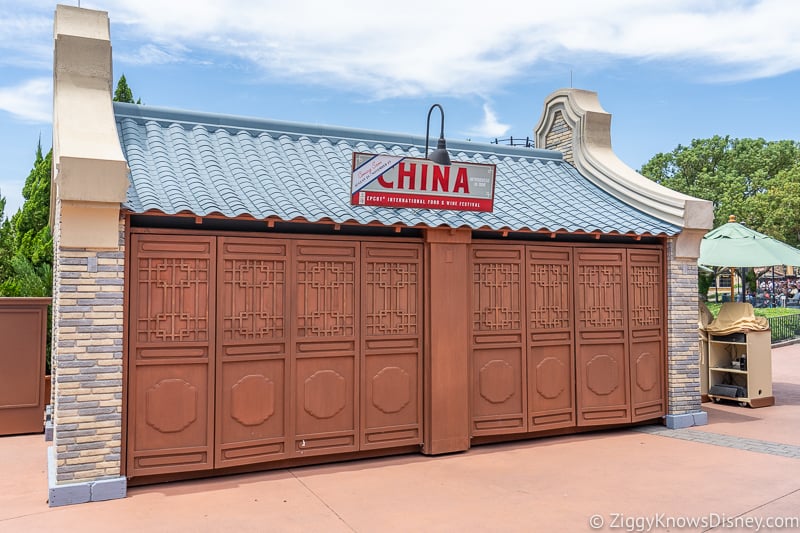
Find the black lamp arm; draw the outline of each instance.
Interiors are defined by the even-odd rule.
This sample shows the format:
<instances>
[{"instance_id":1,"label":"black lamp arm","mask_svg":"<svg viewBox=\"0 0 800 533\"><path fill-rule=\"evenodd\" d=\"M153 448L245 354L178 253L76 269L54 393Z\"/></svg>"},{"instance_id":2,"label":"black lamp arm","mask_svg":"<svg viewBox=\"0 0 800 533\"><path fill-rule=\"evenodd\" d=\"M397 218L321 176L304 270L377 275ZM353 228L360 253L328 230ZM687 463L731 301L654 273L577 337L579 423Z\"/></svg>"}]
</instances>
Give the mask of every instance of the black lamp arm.
<instances>
[{"instance_id":1,"label":"black lamp arm","mask_svg":"<svg viewBox=\"0 0 800 533\"><path fill-rule=\"evenodd\" d=\"M441 120L440 139L444 139L444 113L443 109L441 105L437 103L432 105L429 110L427 117L426 133L425 156L427 159L429 148L429 139L430 119L434 108L438 108L441 114Z\"/></svg>"}]
</instances>

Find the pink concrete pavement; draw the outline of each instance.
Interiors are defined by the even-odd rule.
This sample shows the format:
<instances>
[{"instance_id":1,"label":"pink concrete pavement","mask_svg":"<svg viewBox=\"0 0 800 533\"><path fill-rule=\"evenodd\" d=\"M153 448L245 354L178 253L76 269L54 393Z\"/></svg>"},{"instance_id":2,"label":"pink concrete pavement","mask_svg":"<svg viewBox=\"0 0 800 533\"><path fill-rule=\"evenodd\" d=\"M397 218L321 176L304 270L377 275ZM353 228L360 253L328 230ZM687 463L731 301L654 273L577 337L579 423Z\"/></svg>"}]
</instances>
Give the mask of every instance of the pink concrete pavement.
<instances>
[{"instance_id":1,"label":"pink concrete pavement","mask_svg":"<svg viewBox=\"0 0 800 533\"><path fill-rule=\"evenodd\" d=\"M466 453L436 457L413 455L133 488L126 499L55 508L47 507L45 444L41 435L0 438L0 532L55 531L75 532L112 531L318 531L322 532L423 531L590 531L589 518L596 514L605 522L600 531L649 530L641 520L663 514L662 521L670 517L766 519L770 517L800 517L800 460L626 430L477 447ZM796 445L800 420L800 345L773 350L776 391L777 406L755 410L731 406L704 404L709 413L709 425L692 430ZM728 530L755 531L755 527ZM690 527L683 530L696 531L706 528ZM657 525L649 531L666 531Z\"/></svg>"}]
</instances>

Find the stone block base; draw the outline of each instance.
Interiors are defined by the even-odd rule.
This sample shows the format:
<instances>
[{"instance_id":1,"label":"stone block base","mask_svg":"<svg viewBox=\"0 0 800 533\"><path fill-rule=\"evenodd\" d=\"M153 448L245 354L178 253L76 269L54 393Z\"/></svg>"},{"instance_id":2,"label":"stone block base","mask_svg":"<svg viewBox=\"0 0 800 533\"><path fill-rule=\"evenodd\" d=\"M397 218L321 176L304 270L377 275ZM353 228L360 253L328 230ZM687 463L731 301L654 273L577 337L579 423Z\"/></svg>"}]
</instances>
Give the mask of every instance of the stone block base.
<instances>
[{"instance_id":1,"label":"stone block base","mask_svg":"<svg viewBox=\"0 0 800 533\"><path fill-rule=\"evenodd\" d=\"M74 483L63 485L56 485L56 469L55 450L52 446L48 448L48 503L50 507L55 507L89 502L125 498L127 488L127 481L125 477L121 477L92 481Z\"/></svg>"},{"instance_id":2,"label":"stone block base","mask_svg":"<svg viewBox=\"0 0 800 533\"><path fill-rule=\"evenodd\" d=\"M681 429L696 426L706 425L708 422L708 416L706 412L702 411L699 411L690 413L677 415L666 415L665 422L668 429Z\"/></svg>"},{"instance_id":3,"label":"stone block base","mask_svg":"<svg viewBox=\"0 0 800 533\"><path fill-rule=\"evenodd\" d=\"M45 412L44 437L46 442L52 442L53 440L54 425L52 419L52 404L47 404Z\"/></svg>"}]
</instances>

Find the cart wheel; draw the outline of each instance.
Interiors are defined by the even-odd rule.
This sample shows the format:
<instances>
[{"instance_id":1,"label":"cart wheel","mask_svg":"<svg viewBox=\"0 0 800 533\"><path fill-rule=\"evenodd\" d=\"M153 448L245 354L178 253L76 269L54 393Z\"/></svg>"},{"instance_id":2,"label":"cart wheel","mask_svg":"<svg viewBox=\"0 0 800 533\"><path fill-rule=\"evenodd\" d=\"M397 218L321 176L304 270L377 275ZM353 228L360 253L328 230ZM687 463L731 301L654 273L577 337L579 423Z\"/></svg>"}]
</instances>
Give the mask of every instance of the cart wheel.
<instances>
[{"instance_id":1,"label":"cart wheel","mask_svg":"<svg viewBox=\"0 0 800 533\"><path fill-rule=\"evenodd\" d=\"M740 401L738 403L740 407L747 407L749 406L748 402Z\"/></svg>"},{"instance_id":2,"label":"cart wheel","mask_svg":"<svg viewBox=\"0 0 800 533\"><path fill-rule=\"evenodd\" d=\"M714 397L711 398L713 404L714 403L719 403L721 399Z\"/></svg>"}]
</instances>

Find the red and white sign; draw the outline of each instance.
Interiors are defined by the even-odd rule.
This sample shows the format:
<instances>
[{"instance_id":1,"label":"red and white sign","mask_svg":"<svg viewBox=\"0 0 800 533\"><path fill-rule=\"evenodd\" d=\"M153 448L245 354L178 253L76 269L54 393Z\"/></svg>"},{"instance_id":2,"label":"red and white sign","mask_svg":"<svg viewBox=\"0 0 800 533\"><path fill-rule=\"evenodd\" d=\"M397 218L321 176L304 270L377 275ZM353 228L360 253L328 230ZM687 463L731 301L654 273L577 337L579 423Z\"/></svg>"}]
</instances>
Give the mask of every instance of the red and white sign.
<instances>
[{"instance_id":1,"label":"red and white sign","mask_svg":"<svg viewBox=\"0 0 800 533\"><path fill-rule=\"evenodd\" d=\"M352 205L440 209L491 212L493 208L494 190L496 165L454 162L451 166L438 165L427 159L411 158L382 154L354 153L351 187L351 201Z\"/></svg>"}]
</instances>

